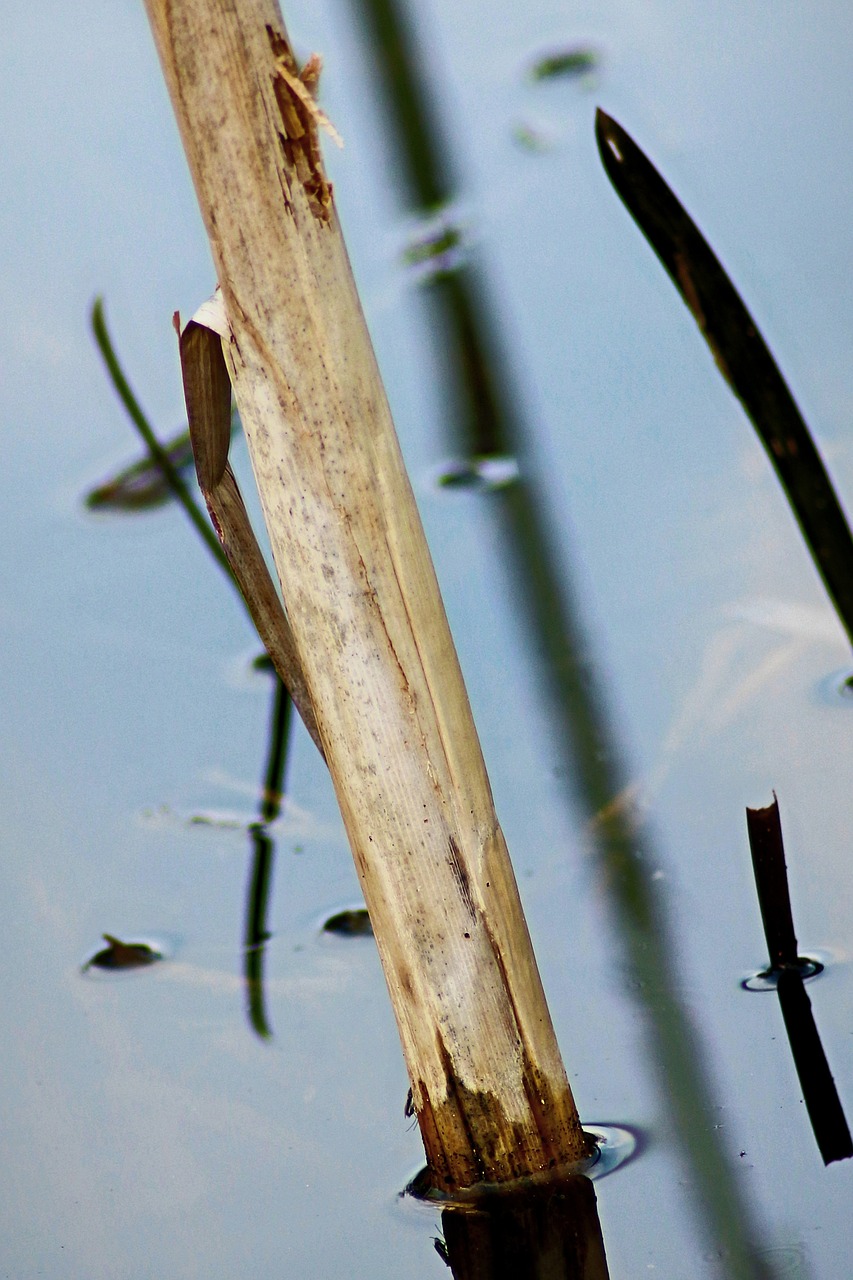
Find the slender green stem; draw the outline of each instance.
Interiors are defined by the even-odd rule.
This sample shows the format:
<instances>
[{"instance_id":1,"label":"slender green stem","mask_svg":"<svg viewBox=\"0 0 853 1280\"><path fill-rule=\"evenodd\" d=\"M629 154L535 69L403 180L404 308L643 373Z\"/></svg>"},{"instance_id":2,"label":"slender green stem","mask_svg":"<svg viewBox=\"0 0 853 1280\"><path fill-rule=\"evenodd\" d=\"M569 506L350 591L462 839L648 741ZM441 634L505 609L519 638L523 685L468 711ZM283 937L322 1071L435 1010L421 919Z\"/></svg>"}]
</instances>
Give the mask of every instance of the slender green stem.
<instances>
[{"instance_id":1,"label":"slender green stem","mask_svg":"<svg viewBox=\"0 0 853 1280\"><path fill-rule=\"evenodd\" d=\"M279 817L284 789L284 781L289 749L292 703L284 683L274 672L274 693L267 762L261 799L260 820L249 827L254 851L247 899L244 941L244 972L250 1024L262 1039L271 1038L272 1031L266 1011L264 987L264 964L269 933L267 926L267 914L275 857L275 847L267 828Z\"/></svg>"},{"instance_id":2,"label":"slender green stem","mask_svg":"<svg viewBox=\"0 0 853 1280\"><path fill-rule=\"evenodd\" d=\"M221 546L207 519L163 446L159 441L134 394L121 367L107 328L102 297L96 297L91 314L92 331L112 383L130 418L145 444L153 461L160 470L167 484L204 541L216 561L233 582L231 571Z\"/></svg>"}]
</instances>

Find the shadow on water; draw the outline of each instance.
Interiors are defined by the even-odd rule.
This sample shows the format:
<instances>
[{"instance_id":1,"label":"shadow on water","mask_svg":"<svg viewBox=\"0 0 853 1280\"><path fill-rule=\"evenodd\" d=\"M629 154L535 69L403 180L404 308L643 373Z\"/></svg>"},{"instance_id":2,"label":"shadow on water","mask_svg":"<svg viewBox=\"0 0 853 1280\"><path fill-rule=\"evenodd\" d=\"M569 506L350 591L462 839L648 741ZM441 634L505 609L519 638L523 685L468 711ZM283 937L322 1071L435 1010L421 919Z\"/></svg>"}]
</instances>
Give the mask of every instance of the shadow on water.
<instances>
[{"instance_id":1,"label":"shadow on water","mask_svg":"<svg viewBox=\"0 0 853 1280\"><path fill-rule=\"evenodd\" d=\"M543 657L564 771L586 816L588 840L598 859L633 977L633 991L645 1014L653 1056L714 1252L727 1276L757 1279L772 1274L761 1260L749 1207L739 1194L709 1118L713 1112L712 1089L703 1064L698 1035L676 993L669 925L645 868L652 866L650 837L634 815L626 787L626 774L601 691L594 658L584 634L574 590L561 566L542 501L528 476L495 491L489 496L503 540L513 588L506 594L523 609L534 650ZM473 266L464 260L454 270L439 271L426 285L443 339L440 352L458 447L465 458L524 456L525 430L504 372L511 367L498 341L491 308ZM430 108L430 95L403 7L392 0L354 0L373 54L408 199L426 214L453 197L450 169Z\"/></svg>"},{"instance_id":2,"label":"shadow on water","mask_svg":"<svg viewBox=\"0 0 853 1280\"><path fill-rule=\"evenodd\" d=\"M85 497L86 506L92 510L108 510L130 512L152 509L170 500L173 492L159 465L148 456L128 465L89 491ZM179 476L183 477L193 465L193 454L188 430L183 429L163 445L169 461Z\"/></svg>"},{"instance_id":3,"label":"shadow on water","mask_svg":"<svg viewBox=\"0 0 853 1280\"><path fill-rule=\"evenodd\" d=\"M444 1208L441 1216L442 1238L435 1238L435 1247L456 1280L607 1280L609 1275L593 1185L585 1176L566 1177L555 1187L495 1196L474 1206Z\"/></svg>"}]
</instances>

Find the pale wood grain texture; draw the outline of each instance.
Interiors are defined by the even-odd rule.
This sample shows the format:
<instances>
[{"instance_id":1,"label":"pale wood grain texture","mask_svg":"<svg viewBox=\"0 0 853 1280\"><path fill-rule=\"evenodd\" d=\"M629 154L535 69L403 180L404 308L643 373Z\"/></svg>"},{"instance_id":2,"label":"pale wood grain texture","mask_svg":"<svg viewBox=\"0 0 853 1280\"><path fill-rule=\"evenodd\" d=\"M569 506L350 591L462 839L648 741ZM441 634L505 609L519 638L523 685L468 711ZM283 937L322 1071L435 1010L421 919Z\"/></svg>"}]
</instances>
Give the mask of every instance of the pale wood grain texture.
<instances>
[{"instance_id":1,"label":"pale wood grain texture","mask_svg":"<svg viewBox=\"0 0 853 1280\"><path fill-rule=\"evenodd\" d=\"M223 348L246 433L290 625L377 939L412 1084L414 1102L434 1178L444 1188L511 1179L575 1161L587 1150L551 1023L440 595L368 335L320 155L311 102L293 83L298 74L278 8L268 0L146 0L206 226L232 335Z\"/></svg>"}]
</instances>

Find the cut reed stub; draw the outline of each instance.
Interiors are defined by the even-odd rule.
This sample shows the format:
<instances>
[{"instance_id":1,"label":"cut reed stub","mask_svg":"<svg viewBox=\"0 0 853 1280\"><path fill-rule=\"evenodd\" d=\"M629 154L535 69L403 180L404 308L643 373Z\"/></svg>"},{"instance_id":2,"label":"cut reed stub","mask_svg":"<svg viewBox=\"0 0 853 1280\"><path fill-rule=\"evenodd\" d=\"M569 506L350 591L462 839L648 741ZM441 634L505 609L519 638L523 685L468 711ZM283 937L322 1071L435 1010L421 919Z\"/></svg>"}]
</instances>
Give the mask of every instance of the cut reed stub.
<instances>
[{"instance_id":1,"label":"cut reed stub","mask_svg":"<svg viewBox=\"0 0 853 1280\"><path fill-rule=\"evenodd\" d=\"M790 899L778 803L774 792L772 805L758 809L746 808L748 832L757 892L768 949L771 969L797 966L799 960Z\"/></svg>"},{"instance_id":2,"label":"cut reed stub","mask_svg":"<svg viewBox=\"0 0 853 1280\"><path fill-rule=\"evenodd\" d=\"M745 978L742 983L745 990L756 991L777 990L779 973L788 972L798 974L803 981L822 972L824 966L820 958L799 955L793 921L778 803L774 792L772 804L763 808L746 808L748 834L757 892L769 957L769 967Z\"/></svg>"},{"instance_id":3,"label":"cut reed stub","mask_svg":"<svg viewBox=\"0 0 853 1280\"><path fill-rule=\"evenodd\" d=\"M826 1164L853 1156L853 1142L804 986L804 979L821 971L823 967L819 961L799 955L792 917L778 803L774 792L772 804L760 809L747 809L747 823L757 891L770 958L770 967L742 983L747 990L776 990L803 1096L821 1156Z\"/></svg>"}]
</instances>

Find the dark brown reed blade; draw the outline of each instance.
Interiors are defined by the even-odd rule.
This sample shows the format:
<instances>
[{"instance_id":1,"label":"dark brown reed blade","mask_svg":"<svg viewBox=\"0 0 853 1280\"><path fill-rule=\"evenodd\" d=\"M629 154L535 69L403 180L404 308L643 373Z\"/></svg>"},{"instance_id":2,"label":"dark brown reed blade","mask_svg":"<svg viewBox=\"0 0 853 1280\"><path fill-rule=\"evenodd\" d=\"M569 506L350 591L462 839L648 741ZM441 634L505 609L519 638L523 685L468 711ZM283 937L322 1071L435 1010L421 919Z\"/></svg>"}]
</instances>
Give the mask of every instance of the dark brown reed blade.
<instances>
[{"instance_id":1,"label":"dark brown reed blade","mask_svg":"<svg viewBox=\"0 0 853 1280\"><path fill-rule=\"evenodd\" d=\"M821 1156L825 1164L853 1157L853 1141L816 1025L810 1001L805 989L802 974L792 967L779 972L777 988L784 1021L805 1104Z\"/></svg>"},{"instance_id":2,"label":"dark brown reed blade","mask_svg":"<svg viewBox=\"0 0 853 1280\"><path fill-rule=\"evenodd\" d=\"M746 809L747 825L757 892L769 954L771 970L798 966L798 951L793 922L778 803L774 793L773 804L761 809Z\"/></svg>"},{"instance_id":3,"label":"dark brown reed blade","mask_svg":"<svg viewBox=\"0 0 853 1280\"><path fill-rule=\"evenodd\" d=\"M853 642L853 537L832 484L800 412L756 324L712 249L663 178L628 134L613 119L600 110L596 114L596 133L601 159L611 183L657 255L693 315L713 355L718 368L742 404L770 458L818 570L849 639Z\"/></svg>"}]
</instances>

